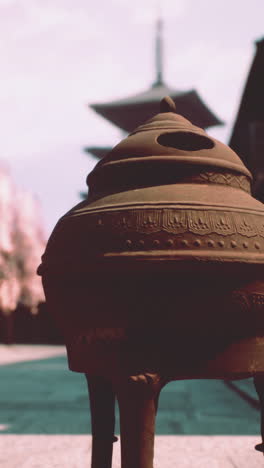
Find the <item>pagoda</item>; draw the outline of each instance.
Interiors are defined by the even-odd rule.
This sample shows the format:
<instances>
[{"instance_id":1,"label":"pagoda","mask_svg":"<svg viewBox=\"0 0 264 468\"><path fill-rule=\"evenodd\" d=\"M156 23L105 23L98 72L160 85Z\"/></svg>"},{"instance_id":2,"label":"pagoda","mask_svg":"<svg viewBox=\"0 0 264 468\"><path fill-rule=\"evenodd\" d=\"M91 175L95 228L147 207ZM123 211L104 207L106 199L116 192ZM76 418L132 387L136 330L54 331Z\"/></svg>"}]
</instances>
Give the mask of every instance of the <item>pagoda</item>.
<instances>
[{"instance_id":1,"label":"pagoda","mask_svg":"<svg viewBox=\"0 0 264 468\"><path fill-rule=\"evenodd\" d=\"M229 144L238 154L253 174L254 178L253 188L254 196L264 202L264 92L263 88L264 80L264 37L262 39L256 42L256 52L246 83L233 129Z\"/></svg>"},{"instance_id":2,"label":"pagoda","mask_svg":"<svg viewBox=\"0 0 264 468\"><path fill-rule=\"evenodd\" d=\"M210 110L202 100L196 90L182 91L173 89L167 86L163 79L163 22L159 17L156 27L155 52L156 60L156 79L150 88L138 94L118 100L104 103L92 104L90 106L94 111L114 124L123 131L130 133L138 126L155 115L159 112L159 103L165 96L169 95L176 104L177 112L189 120L195 125L202 128L207 128L211 126L221 125L222 123ZM102 158L112 149L109 147L101 147L91 146L84 149L85 151L92 154L97 158Z\"/></svg>"}]
</instances>

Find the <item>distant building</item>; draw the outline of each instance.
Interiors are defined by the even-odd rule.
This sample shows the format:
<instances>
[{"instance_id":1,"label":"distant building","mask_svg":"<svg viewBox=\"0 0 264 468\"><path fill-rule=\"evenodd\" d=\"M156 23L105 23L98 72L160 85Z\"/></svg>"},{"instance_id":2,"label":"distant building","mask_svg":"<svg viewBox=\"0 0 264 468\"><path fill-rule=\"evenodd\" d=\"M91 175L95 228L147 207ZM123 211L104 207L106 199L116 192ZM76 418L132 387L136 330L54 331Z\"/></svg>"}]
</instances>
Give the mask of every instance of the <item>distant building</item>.
<instances>
[{"instance_id":1,"label":"distant building","mask_svg":"<svg viewBox=\"0 0 264 468\"><path fill-rule=\"evenodd\" d=\"M247 167L252 171L254 177L253 190L254 195L263 202L264 200L264 38L256 42L256 53L249 73L241 100L240 105L229 144L238 154L242 159Z\"/></svg>"}]
</instances>

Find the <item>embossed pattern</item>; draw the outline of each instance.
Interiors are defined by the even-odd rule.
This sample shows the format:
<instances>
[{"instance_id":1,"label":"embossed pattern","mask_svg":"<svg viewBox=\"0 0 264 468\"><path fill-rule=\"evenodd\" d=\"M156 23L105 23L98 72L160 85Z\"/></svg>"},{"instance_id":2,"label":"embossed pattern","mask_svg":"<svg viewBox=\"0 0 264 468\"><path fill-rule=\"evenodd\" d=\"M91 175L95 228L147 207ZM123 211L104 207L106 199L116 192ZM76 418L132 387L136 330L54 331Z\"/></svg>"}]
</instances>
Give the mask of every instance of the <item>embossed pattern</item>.
<instances>
[{"instance_id":1,"label":"embossed pattern","mask_svg":"<svg viewBox=\"0 0 264 468\"><path fill-rule=\"evenodd\" d=\"M89 224L92 229L96 228L100 229L104 228L116 230L120 232L136 232L144 234L156 233L162 231L173 234L193 233L199 235L218 234L223 236L227 236L237 234L249 238L259 236L264 238L264 225L263 216L255 214L218 211L210 210L196 210L176 209L170 208L162 209L129 210L91 215ZM247 249L247 242L242 245ZM259 246L255 245L256 249Z\"/></svg>"},{"instance_id":2,"label":"embossed pattern","mask_svg":"<svg viewBox=\"0 0 264 468\"><path fill-rule=\"evenodd\" d=\"M248 293L244 291L234 291L232 294L232 302L236 304L243 310L247 312L259 311L262 312L264 311L264 294L258 293Z\"/></svg>"},{"instance_id":3,"label":"embossed pattern","mask_svg":"<svg viewBox=\"0 0 264 468\"><path fill-rule=\"evenodd\" d=\"M204 172L200 174L199 175L199 179L208 183L210 183L221 184L230 186L241 189L250 194L251 190L249 178L243 175L239 175L233 174L229 172L224 173L208 172Z\"/></svg>"}]
</instances>

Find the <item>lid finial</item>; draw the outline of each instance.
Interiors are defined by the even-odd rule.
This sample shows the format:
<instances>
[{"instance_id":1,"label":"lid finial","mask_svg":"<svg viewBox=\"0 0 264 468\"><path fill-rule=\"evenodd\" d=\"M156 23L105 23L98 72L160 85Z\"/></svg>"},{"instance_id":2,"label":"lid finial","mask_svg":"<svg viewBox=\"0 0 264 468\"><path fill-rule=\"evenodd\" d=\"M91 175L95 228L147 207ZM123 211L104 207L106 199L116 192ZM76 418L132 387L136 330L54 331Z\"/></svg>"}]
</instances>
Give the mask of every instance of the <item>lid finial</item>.
<instances>
[{"instance_id":1,"label":"lid finial","mask_svg":"<svg viewBox=\"0 0 264 468\"><path fill-rule=\"evenodd\" d=\"M174 112L175 114L176 110L176 106L175 103L170 96L167 96L163 98L160 103L160 111L161 113Z\"/></svg>"}]
</instances>

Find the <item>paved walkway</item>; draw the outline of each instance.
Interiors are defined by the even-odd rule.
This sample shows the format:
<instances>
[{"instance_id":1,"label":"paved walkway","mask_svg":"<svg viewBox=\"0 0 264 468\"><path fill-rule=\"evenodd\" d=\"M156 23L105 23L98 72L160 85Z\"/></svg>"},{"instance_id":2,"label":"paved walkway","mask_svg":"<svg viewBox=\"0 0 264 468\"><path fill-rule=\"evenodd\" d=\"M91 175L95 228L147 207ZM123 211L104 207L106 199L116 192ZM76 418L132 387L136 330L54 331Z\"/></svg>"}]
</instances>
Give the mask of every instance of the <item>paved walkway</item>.
<instances>
[{"instance_id":1,"label":"paved walkway","mask_svg":"<svg viewBox=\"0 0 264 468\"><path fill-rule=\"evenodd\" d=\"M82 375L72 373L68 371L64 348L60 346L0 346L0 468L80 468L89 467L91 441L89 407L85 380ZM258 411L229 388L221 381L182 381L169 384L162 392L157 422L157 430L155 460L155 468L174 468L259 468L264 467L264 457L254 450L254 445L260 441L259 432L259 416ZM114 459L113 468L120 468L119 443L114 444ZM254 390L251 381L241 381L241 387L254 397Z\"/></svg>"},{"instance_id":2,"label":"paved walkway","mask_svg":"<svg viewBox=\"0 0 264 468\"><path fill-rule=\"evenodd\" d=\"M8 345L0 344L0 365L3 365L15 363L30 361L42 359L59 356L66 356L66 351L64 346L40 345Z\"/></svg>"},{"instance_id":3,"label":"paved walkway","mask_svg":"<svg viewBox=\"0 0 264 468\"><path fill-rule=\"evenodd\" d=\"M156 436L155 453L155 468L263 468L263 456L251 449L259 438L249 437L191 436ZM91 435L81 436L72 435L68 436L54 435L24 436L6 435L0 437L0 468L89 468L90 460ZM120 446L117 442L114 447L113 468L120 468Z\"/></svg>"}]
</instances>

